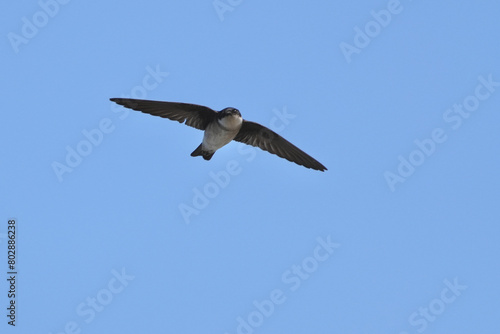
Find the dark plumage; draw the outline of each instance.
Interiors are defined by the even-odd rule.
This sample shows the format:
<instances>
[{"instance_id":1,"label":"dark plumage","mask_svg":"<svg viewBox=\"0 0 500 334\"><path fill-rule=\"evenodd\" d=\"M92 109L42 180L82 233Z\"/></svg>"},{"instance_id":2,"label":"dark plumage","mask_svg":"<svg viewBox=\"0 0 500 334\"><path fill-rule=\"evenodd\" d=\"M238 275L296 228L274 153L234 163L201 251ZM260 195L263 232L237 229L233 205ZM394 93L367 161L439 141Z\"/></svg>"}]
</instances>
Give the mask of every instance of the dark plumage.
<instances>
[{"instance_id":1,"label":"dark plumage","mask_svg":"<svg viewBox=\"0 0 500 334\"><path fill-rule=\"evenodd\" d=\"M203 143L190 155L195 156L202 156L206 160L210 160L216 150L233 140L257 147L308 168L323 171L328 170L325 166L273 131L257 123L243 120L239 111L234 108L226 108L218 112L204 106L184 103L155 101L123 98L111 98L110 100L125 107L142 112L180 122L205 132Z\"/></svg>"}]
</instances>

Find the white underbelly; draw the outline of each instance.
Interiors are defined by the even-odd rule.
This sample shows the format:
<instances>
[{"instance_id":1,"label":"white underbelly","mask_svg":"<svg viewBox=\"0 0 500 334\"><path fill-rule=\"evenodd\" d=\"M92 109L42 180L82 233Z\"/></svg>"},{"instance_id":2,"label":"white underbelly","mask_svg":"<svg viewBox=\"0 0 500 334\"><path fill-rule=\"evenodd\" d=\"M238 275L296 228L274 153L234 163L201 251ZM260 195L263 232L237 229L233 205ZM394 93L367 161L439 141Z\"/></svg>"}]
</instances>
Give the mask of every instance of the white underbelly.
<instances>
[{"instance_id":1,"label":"white underbelly","mask_svg":"<svg viewBox=\"0 0 500 334\"><path fill-rule=\"evenodd\" d=\"M216 122L210 124L205 130L202 146L205 151L215 151L229 143L236 135L239 131L228 131L221 128Z\"/></svg>"}]
</instances>

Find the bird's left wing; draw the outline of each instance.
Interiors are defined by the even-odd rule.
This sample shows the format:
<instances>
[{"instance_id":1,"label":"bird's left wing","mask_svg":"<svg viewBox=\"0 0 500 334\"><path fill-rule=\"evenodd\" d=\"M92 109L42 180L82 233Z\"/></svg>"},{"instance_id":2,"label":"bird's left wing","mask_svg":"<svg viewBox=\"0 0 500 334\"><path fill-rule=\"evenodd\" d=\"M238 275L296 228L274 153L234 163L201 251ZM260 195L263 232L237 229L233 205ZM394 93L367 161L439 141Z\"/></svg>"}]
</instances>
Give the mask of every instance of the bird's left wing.
<instances>
[{"instance_id":1,"label":"bird's left wing","mask_svg":"<svg viewBox=\"0 0 500 334\"><path fill-rule=\"evenodd\" d=\"M242 127L234 139L235 140L250 145L258 147L280 157L296 163L305 167L321 171L327 170L328 169L316 160L282 137L273 131L257 123L248 121L243 121Z\"/></svg>"},{"instance_id":2,"label":"bird's left wing","mask_svg":"<svg viewBox=\"0 0 500 334\"><path fill-rule=\"evenodd\" d=\"M204 130L210 122L214 120L217 116L217 112L207 107L199 105L175 102L167 102L146 100L123 98L111 98L110 100L125 107L142 112L180 122L197 129Z\"/></svg>"}]
</instances>

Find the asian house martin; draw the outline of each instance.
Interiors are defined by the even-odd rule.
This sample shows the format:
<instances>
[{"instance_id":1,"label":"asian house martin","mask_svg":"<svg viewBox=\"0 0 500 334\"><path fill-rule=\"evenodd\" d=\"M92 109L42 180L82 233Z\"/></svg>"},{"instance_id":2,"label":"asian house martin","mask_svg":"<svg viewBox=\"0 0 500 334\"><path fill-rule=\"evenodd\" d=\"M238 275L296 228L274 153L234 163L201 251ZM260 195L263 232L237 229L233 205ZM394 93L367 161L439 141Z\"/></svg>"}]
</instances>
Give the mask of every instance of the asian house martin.
<instances>
[{"instance_id":1,"label":"asian house martin","mask_svg":"<svg viewBox=\"0 0 500 334\"><path fill-rule=\"evenodd\" d=\"M238 109L228 107L218 112L205 106L185 103L156 101L124 98L111 98L110 100L125 107L145 113L170 119L204 131L203 142L191 153L191 157L201 156L206 160L210 160L216 151L233 140L257 147L302 166L320 171L328 170L325 166L273 131L257 123L244 120Z\"/></svg>"}]
</instances>

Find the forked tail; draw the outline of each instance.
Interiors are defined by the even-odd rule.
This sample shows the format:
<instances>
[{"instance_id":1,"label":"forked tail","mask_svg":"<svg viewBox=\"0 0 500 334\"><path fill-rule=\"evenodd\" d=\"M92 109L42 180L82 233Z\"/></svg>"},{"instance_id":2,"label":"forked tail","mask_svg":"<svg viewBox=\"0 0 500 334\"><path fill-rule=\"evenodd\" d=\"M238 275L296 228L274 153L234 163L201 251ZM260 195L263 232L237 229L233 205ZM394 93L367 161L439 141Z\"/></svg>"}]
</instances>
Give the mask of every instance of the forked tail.
<instances>
[{"instance_id":1,"label":"forked tail","mask_svg":"<svg viewBox=\"0 0 500 334\"><path fill-rule=\"evenodd\" d=\"M215 152L210 153L202 150L202 144L200 144L191 154L191 156L195 157L197 156L201 156L206 160L210 160L214 154Z\"/></svg>"}]
</instances>

